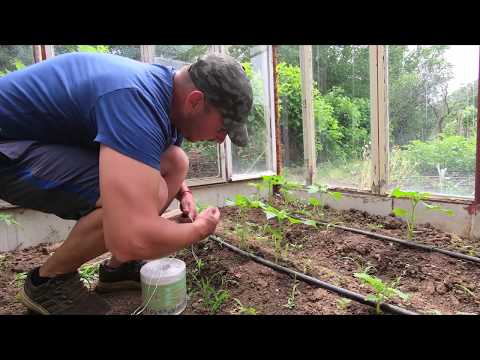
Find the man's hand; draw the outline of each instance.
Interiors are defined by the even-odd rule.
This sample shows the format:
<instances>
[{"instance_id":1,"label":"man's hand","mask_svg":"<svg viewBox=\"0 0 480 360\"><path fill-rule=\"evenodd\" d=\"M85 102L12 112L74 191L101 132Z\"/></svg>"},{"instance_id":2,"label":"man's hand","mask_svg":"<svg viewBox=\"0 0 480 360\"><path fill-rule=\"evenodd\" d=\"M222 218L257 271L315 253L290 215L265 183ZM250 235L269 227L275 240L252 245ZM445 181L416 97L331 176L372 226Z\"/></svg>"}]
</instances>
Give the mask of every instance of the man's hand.
<instances>
[{"instance_id":1,"label":"man's hand","mask_svg":"<svg viewBox=\"0 0 480 360\"><path fill-rule=\"evenodd\" d=\"M195 201L192 194L189 192L184 192L182 195L180 202L180 208L183 213L183 215L189 217L194 222L197 216L197 213Z\"/></svg>"},{"instance_id":2,"label":"man's hand","mask_svg":"<svg viewBox=\"0 0 480 360\"><path fill-rule=\"evenodd\" d=\"M217 226L220 220L220 213L219 209L215 207L216 208L209 207L200 213L196 218L194 224L196 224L201 232L203 237L204 238L214 233Z\"/></svg>"}]
</instances>

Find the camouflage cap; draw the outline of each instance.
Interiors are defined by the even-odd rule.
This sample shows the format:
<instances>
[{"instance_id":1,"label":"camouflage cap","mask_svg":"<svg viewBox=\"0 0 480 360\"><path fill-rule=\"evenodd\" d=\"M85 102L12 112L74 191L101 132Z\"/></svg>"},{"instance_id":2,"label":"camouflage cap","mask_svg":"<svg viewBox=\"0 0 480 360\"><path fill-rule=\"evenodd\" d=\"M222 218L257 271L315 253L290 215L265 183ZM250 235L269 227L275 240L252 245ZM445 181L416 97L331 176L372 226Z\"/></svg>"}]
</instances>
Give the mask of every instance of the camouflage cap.
<instances>
[{"instance_id":1,"label":"camouflage cap","mask_svg":"<svg viewBox=\"0 0 480 360\"><path fill-rule=\"evenodd\" d=\"M247 122L248 116L251 110L253 101L253 94L250 82L241 64L233 58L227 55L209 54L201 57L187 69L195 86L204 93L207 102L214 106L223 116L224 120L224 125L228 135L233 143L238 146L246 146L248 142Z\"/></svg>"}]
</instances>

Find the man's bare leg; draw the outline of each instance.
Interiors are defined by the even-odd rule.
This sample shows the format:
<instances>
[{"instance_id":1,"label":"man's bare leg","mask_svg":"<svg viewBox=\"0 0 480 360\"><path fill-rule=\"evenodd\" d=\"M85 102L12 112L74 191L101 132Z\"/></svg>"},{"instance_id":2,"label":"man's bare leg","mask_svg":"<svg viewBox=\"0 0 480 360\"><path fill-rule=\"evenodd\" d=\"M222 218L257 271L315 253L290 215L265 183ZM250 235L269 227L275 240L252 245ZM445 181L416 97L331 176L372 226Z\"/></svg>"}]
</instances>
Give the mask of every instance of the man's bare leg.
<instances>
[{"instance_id":1,"label":"man's bare leg","mask_svg":"<svg viewBox=\"0 0 480 360\"><path fill-rule=\"evenodd\" d=\"M98 208L79 220L72 230L65 241L49 259L39 268L39 275L43 277L53 277L58 275L75 271L83 264L107 252L103 234L102 214L101 201L96 204ZM185 153L179 147L171 146L163 155L161 159L162 175L167 183L168 191L168 199L161 212L162 214L173 200L186 176L188 169L188 159ZM112 256L108 264L111 267L116 267L122 264Z\"/></svg>"}]
</instances>

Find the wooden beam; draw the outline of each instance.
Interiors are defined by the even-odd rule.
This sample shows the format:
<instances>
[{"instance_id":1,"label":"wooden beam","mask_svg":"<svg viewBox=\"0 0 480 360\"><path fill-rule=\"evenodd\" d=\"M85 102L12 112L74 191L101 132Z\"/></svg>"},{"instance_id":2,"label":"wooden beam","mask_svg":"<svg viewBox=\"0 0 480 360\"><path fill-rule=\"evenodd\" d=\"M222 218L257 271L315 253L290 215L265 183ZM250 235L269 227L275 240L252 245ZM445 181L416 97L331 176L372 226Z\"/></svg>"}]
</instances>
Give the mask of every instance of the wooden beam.
<instances>
[{"instance_id":1,"label":"wooden beam","mask_svg":"<svg viewBox=\"0 0 480 360\"><path fill-rule=\"evenodd\" d=\"M312 45L302 45L300 48L300 63L302 87L302 107L303 129L304 151L304 158L306 170L306 184L309 185L313 183L315 177L316 167L315 131L314 115L313 108L313 80L312 57Z\"/></svg>"},{"instance_id":2,"label":"wooden beam","mask_svg":"<svg viewBox=\"0 0 480 360\"><path fill-rule=\"evenodd\" d=\"M385 46L381 45L369 45L370 69L370 88L371 110L371 150L372 172L371 189L374 194L384 194L387 192L388 178L389 154L389 117L388 94L388 60Z\"/></svg>"},{"instance_id":3,"label":"wooden beam","mask_svg":"<svg viewBox=\"0 0 480 360\"><path fill-rule=\"evenodd\" d=\"M155 45L140 45L140 53L141 61L143 62L150 63L150 64L154 62L155 49Z\"/></svg>"}]
</instances>

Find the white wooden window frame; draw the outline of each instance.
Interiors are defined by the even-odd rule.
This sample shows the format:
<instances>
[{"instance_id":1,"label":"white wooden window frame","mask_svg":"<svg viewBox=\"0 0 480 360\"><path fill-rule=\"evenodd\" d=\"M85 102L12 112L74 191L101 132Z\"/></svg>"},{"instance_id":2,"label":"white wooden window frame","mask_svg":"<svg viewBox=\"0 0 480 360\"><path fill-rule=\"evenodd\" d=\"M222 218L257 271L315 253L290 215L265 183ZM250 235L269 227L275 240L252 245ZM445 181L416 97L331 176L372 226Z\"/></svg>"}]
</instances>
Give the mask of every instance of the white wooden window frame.
<instances>
[{"instance_id":1,"label":"white wooden window frame","mask_svg":"<svg viewBox=\"0 0 480 360\"><path fill-rule=\"evenodd\" d=\"M275 117L273 71L273 49L272 45L266 45L267 49L267 78L264 80L268 81L267 110L266 116L267 134L268 143L267 146L267 170L249 174L233 174L232 144L229 138L227 137L222 147L225 153L225 161L226 181L240 181L258 179L266 175L276 175L276 159L277 155L275 149L276 134L275 133ZM219 49L217 49L219 53L226 53L228 45L221 45Z\"/></svg>"},{"instance_id":2,"label":"white wooden window frame","mask_svg":"<svg viewBox=\"0 0 480 360\"><path fill-rule=\"evenodd\" d=\"M371 147L372 165L371 172L372 178L370 191L357 188L331 186L331 189L353 193L365 193L382 196L387 195L389 160L389 100L388 77L388 56L387 45L369 45L369 56L371 115ZM311 46L300 46L300 55L302 98L302 112L304 131L304 148L306 169L305 180L308 185L316 172L315 151L315 136L313 118L313 97L308 95L312 92L313 75L311 68L311 50ZM437 194L432 194L431 199L447 202L463 203L467 204L472 202L472 197Z\"/></svg>"}]
</instances>

